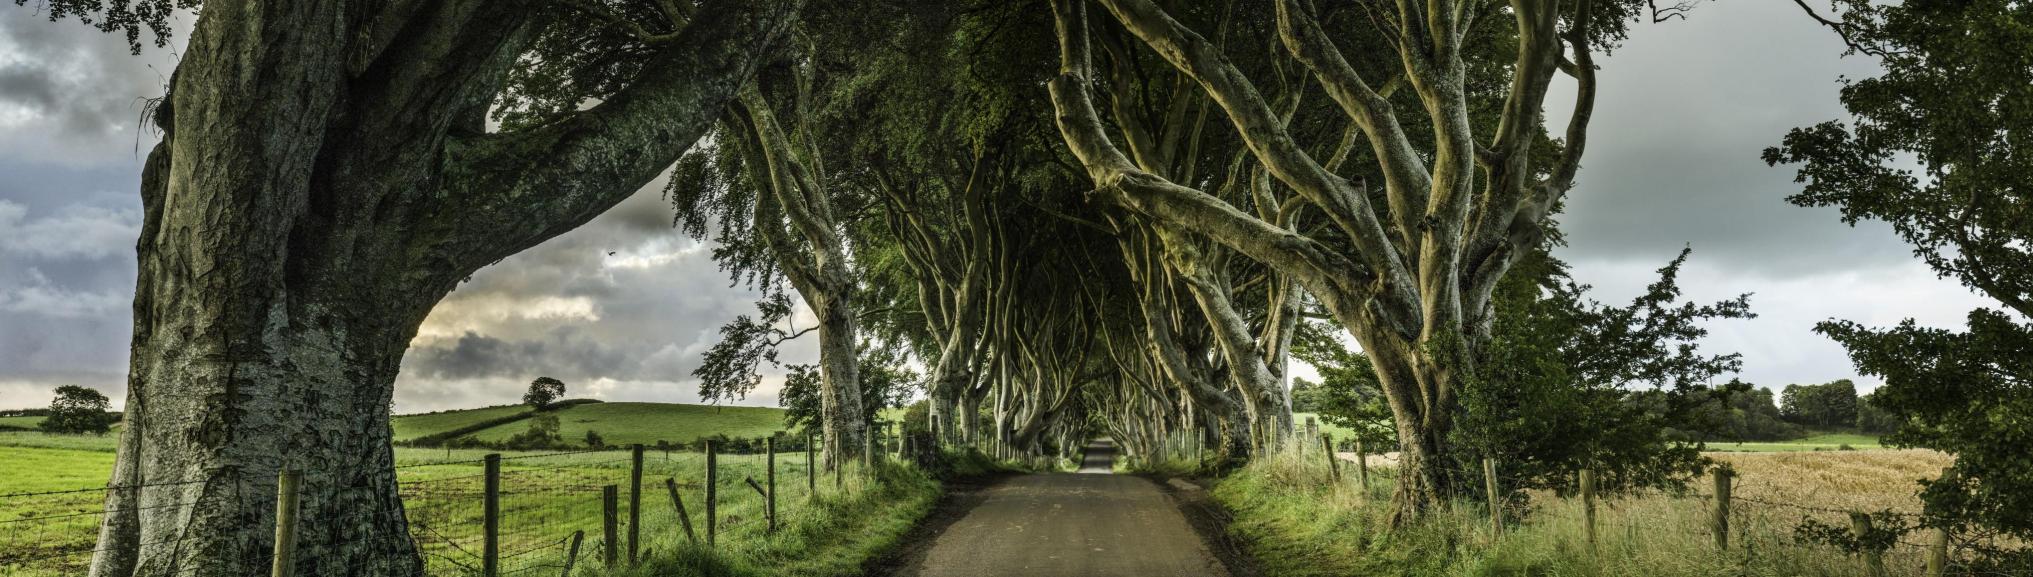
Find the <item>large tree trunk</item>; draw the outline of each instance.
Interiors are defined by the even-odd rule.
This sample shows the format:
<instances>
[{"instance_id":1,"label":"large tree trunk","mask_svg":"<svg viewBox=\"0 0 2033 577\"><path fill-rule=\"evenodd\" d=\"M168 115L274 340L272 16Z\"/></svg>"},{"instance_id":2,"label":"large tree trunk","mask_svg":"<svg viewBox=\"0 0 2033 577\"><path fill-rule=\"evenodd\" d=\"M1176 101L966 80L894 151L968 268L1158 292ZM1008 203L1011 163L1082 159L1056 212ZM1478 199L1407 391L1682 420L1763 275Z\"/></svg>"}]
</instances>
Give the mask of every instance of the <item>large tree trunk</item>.
<instances>
[{"instance_id":1,"label":"large tree trunk","mask_svg":"<svg viewBox=\"0 0 2033 577\"><path fill-rule=\"evenodd\" d=\"M838 290L837 294L820 296L816 299L820 325L819 329L822 373L826 384L822 404L822 417L830 454L837 459L858 453L863 445L863 437L867 434L858 375L857 329L851 302L852 290Z\"/></svg>"},{"instance_id":2,"label":"large tree trunk","mask_svg":"<svg viewBox=\"0 0 2033 577\"><path fill-rule=\"evenodd\" d=\"M96 576L175 575L242 577L266 573L271 556L277 472L302 470L298 574L414 575L419 566L400 502L389 443L389 409L402 354L429 310L464 278L480 268L584 223L652 180L708 128L769 46L783 36L800 2L725 2L703 7L688 32L670 41L632 84L600 104L552 125L512 133L480 134L470 122L497 94L503 74L542 24L532 2L470 0L361 6L325 2L207 3L155 120L165 134L146 164L126 420L91 573Z\"/></svg>"}]
</instances>

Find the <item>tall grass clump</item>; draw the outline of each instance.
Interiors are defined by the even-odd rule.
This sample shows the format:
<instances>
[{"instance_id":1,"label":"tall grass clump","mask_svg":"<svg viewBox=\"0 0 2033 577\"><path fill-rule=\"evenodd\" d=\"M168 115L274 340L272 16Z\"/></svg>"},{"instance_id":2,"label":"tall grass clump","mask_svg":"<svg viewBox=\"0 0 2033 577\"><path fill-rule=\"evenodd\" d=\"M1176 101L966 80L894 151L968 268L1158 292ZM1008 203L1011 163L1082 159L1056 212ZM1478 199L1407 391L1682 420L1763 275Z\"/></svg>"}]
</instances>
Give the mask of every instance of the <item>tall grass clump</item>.
<instances>
[{"instance_id":1,"label":"tall grass clump","mask_svg":"<svg viewBox=\"0 0 2033 577\"><path fill-rule=\"evenodd\" d=\"M1343 462L1340 481L1332 481L1324 455L1287 451L1263 457L1219 481L1213 489L1214 498L1234 515L1229 527L1270 576L1400 575L1462 577L1497 576L1655 577L1768 576L1852 576L1864 574L1863 561L1837 548L1799 542L1793 535L1801 516L1797 512L1744 505L1733 511L1729 550L1716 550L1709 528L1712 502L1692 493L1677 495L1655 492L1599 498L1597 506L1597 543L1588 545L1580 499L1535 492L1528 507L1508 509L1503 536L1493 534L1485 505L1466 497L1449 502L1412 527L1388 529L1393 470L1372 466L1368 491L1359 488L1350 462ZM1891 575L1920 575L1922 552L1896 547L1884 556Z\"/></svg>"},{"instance_id":2,"label":"tall grass clump","mask_svg":"<svg viewBox=\"0 0 2033 577\"><path fill-rule=\"evenodd\" d=\"M593 557L582 558L585 568L574 573L583 577L676 577L699 576L728 577L764 576L817 577L860 575L865 562L888 550L933 506L941 492L938 482L916 465L891 461L866 469L852 463L845 474L859 478L847 480L850 486L859 482L859 489L838 493L822 492L808 504L779 504L779 530L768 534L763 515L757 506L722 508L720 517L738 519L733 523L724 522L716 547L690 543L680 534L662 534L649 541L649 554L639 566L606 571ZM703 520L695 520L695 525L703 530Z\"/></svg>"}]
</instances>

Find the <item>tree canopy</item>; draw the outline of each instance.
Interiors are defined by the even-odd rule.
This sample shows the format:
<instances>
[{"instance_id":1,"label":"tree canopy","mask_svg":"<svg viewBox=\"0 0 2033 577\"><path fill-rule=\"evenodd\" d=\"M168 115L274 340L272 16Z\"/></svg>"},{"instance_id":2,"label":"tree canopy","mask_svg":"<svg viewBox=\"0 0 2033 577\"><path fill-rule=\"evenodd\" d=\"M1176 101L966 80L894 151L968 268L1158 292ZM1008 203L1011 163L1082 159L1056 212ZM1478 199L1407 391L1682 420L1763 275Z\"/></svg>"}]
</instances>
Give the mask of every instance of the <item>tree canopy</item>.
<instances>
[{"instance_id":1,"label":"tree canopy","mask_svg":"<svg viewBox=\"0 0 2033 577\"><path fill-rule=\"evenodd\" d=\"M117 421L116 415L109 413L110 399L95 389L74 385L65 385L57 388L45 419L37 425L40 430L52 433L75 434L103 434L109 431L112 424Z\"/></svg>"},{"instance_id":2,"label":"tree canopy","mask_svg":"<svg viewBox=\"0 0 2033 577\"><path fill-rule=\"evenodd\" d=\"M1854 51L1877 58L1884 72L1876 77L1846 80L1840 98L1850 118L1792 130L1763 156L1771 164L1797 164L1801 192L1788 198L1797 205L1839 207L1846 222L1886 221L1936 273L1987 295L2005 308L1972 310L1962 331L1925 327L1910 319L1891 327L1871 327L1845 319L1823 322L1816 329L1846 347L1859 372L1884 378L1886 384L1872 395L1872 403L1903 425L1888 440L1899 445L1940 449L1958 456L1940 478L1926 483L1927 524L1957 530L1986 526L2024 538L2033 535L2033 457L2022 449L2033 435L2033 368L2025 364L2033 347L2033 299L2033 219L2026 218L2033 179L2033 70L2025 56L2033 53L2033 4L2010 0L1886 3L1840 0L1835 13L1821 13L1802 2L1809 16L1837 33ZM2033 568L2033 555L2020 554L2014 564Z\"/></svg>"}]
</instances>

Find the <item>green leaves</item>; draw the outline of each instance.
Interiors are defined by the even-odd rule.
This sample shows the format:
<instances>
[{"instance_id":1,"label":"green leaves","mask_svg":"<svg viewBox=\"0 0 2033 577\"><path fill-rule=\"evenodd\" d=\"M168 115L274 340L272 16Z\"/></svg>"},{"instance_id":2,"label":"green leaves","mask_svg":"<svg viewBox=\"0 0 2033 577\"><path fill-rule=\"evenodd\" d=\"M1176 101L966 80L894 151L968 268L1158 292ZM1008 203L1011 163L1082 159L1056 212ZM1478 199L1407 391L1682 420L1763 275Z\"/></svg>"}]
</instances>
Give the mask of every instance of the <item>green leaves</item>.
<instances>
[{"instance_id":1,"label":"green leaves","mask_svg":"<svg viewBox=\"0 0 2033 577\"><path fill-rule=\"evenodd\" d=\"M138 55L141 48L140 33L144 28L150 32L157 47L166 47L171 36L169 17L177 11L197 10L201 5L203 0L37 0L38 7L47 10L49 20L55 21L68 17L73 17L104 32L118 32L124 34L133 53ZM14 0L17 6L27 5L28 0Z\"/></svg>"},{"instance_id":2,"label":"green leaves","mask_svg":"<svg viewBox=\"0 0 2033 577\"><path fill-rule=\"evenodd\" d=\"M1958 460L1937 480L1924 483L1929 525L1961 530L1986 527L2024 538L2033 534L2033 454L2025 450L2033 436L2033 329L2021 321L2033 308L2033 218L2028 218L2028 196L2033 190L2033 62L2033 3L2008 0L1887 3L1839 0L1840 15L1813 17L1839 34L1856 51L1878 56L1885 72L1881 76L1848 82L1840 97L1853 118L1794 130L1763 156L1768 163L1798 163L1803 190L1788 200L1803 206L1839 206L1847 223L1871 218L1887 222L1933 270L1989 295L2019 314L1981 309L1970 313L1966 333L1921 326L1911 320L1883 329L1835 319L1821 324L1816 330L1846 346L1859 372L1884 377L1885 385L1872 395L1871 404L1904 426L1887 441L1903 446L1935 448L1955 454ZM2033 554L2020 553L2018 562L2033 564Z\"/></svg>"}]
</instances>

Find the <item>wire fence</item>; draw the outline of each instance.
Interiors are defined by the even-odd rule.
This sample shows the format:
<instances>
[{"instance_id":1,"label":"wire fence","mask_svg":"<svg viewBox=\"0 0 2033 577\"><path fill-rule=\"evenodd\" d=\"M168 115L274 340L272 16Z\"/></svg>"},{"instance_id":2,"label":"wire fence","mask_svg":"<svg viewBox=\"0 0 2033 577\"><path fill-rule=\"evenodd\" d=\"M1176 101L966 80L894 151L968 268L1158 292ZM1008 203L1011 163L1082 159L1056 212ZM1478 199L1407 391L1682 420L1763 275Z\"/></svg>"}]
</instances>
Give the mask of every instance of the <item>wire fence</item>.
<instances>
[{"instance_id":1,"label":"wire fence","mask_svg":"<svg viewBox=\"0 0 2033 577\"><path fill-rule=\"evenodd\" d=\"M1986 577L2025 576L2020 573L1993 570L1974 561L2001 551L2023 550L2033 544L2012 542L1994 534L1942 533L1920 511L1897 507L1832 506L1796 499L1769 486L1769 479L1747 479L1726 465L1718 465L1685 490L1648 490L1594 499L1593 490L1572 486L1560 491L1537 491L1531 499L1545 509L1579 512L1578 501L1587 500L1600 509L1603 526L1587 528L1588 535L1616 533L1624 544L1705 542L1752 557L1769 551L1814 548L1856 558L1864 568L1860 576L1907 575ZM1457 516L1477 518L1487 532L1498 535L1526 520L1525 502L1515 493L1488 482L1504 465L1500 460L1483 459L1480 467L1452 461L1430 464L1442 476L1457 481L1446 488L1443 501ZM1364 499L1387 499L1396 482L1397 458L1360 454L1361 449L1342 442L1329 445L1337 451L1358 451L1353 459L1346 453L1309 457L1326 462L1306 483L1364 484L1357 488ZM1319 445L1299 444L1300 454L1322 455ZM1699 510L1693 522L1684 522L1689 508ZM1717 474L1727 479L1717 484Z\"/></svg>"},{"instance_id":2,"label":"wire fence","mask_svg":"<svg viewBox=\"0 0 2033 577\"><path fill-rule=\"evenodd\" d=\"M0 519L0 575L70 575L86 573L100 550L97 539L108 514L167 518L190 517L194 512L238 508L245 498L238 483L213 484L209 482L181 481L126 484L74 490L27 492L0 495L0 502L12 516ZM189 525L135 524L131 541L143 547L176 550L204 535L188 531ZM152 567L151 574L173 576L192 574L197 568L175 566L173 556L169 564Z\"/></svg>"},{"instance_id":3,"label":"wire fence","mask_svg":"<svg viewBox=\"0 0 2033 577\"><path fill-rule=\"evenodd\" d=\"M775 440L734 440L723 445L735 450L660 450L637 446L606 450L508 454L400 463L391 488L387 476L351 471L305 471L297 476L214 474L209 479L0 495L0 577L68 576L87 573L98 550L100 531L110 516L140 519L140 550L151 551L137 575L180 577L204 568L173 566L183 554L160 554L163 544L175 547L185 541L208 550L203 558L216 559L221 542L234 548L226 556L267 573L273 557L286 554L284 574L308 577L371 575L400 577L568 575L575 566L633 564L685 541L725 543L766 537L788 515L809 514L817 497L866 491L874 482L862 462L848 462L830 473L800 441L792 451L774 452ZM290 527L259 539L225 539L191 519L227 519Z\"/></svg>"}]
</instances>

